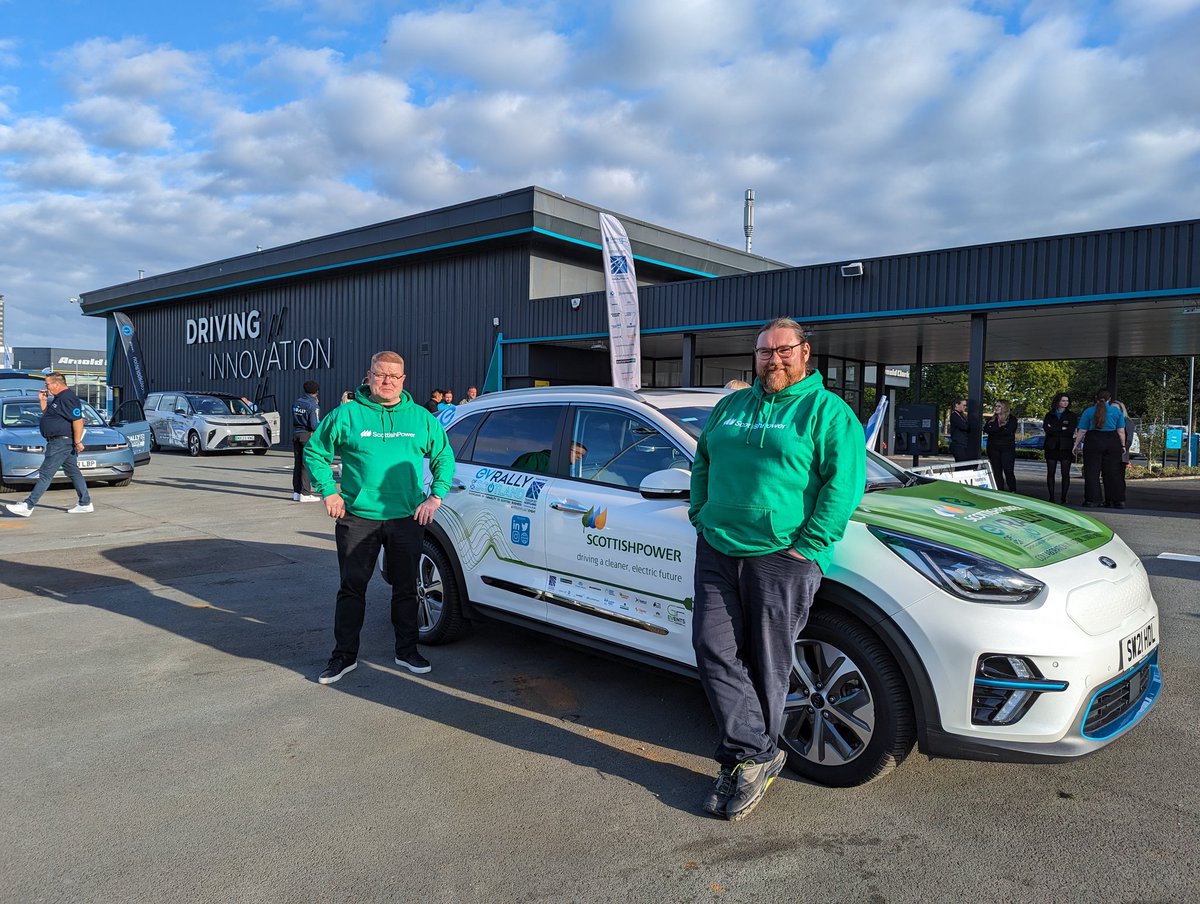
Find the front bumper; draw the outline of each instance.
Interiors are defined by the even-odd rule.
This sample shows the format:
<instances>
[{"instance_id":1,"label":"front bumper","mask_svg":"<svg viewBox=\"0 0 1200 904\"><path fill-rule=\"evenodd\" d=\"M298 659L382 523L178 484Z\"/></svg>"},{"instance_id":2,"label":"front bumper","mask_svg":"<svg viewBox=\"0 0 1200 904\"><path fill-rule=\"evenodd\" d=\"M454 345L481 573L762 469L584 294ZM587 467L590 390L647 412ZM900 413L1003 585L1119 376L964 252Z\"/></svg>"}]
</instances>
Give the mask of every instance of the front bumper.
<instances>
[{"instance_id":1,"label":"front bumper","mask_svg":"<svg viewBox=\"0 0 1200 904\"><path fill-rule=\"evenodd\" d=\"M270 442L264 427L252 426L231 427L217 426L209 426L203 436L205 451L226 451L256 449L266 449L270 447Z\"/></svg>"},{"instance_id":2,"label":"front bumper","mask_svg":"<svg viewBox=\"0 0 1200 904\"><path fill-rule=\"evenodd\" d=\"M85 481L117 481L133 477L134 468L131 460L112 463L98 463L96 468L80 468ZM19 485L34 485L39 477L40 460L32 466L18 464L8 473L4 475L4 482ZM70 480L61 468L52 479L52 484L69 484Z\"/></svg>"}]
</instances>

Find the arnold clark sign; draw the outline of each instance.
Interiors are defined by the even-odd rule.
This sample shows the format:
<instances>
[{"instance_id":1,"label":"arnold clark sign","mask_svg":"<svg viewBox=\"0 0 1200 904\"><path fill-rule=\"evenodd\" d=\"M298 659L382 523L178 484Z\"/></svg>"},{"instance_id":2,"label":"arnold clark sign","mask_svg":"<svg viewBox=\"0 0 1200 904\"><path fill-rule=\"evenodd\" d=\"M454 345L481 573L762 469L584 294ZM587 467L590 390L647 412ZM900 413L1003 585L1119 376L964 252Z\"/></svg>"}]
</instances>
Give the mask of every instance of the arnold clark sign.
<instances>
[{"instance_id":1,"label":"arnold clark sign","mask_svg":"<svg viewBox=\"0 0 1200 904\"><path fill-rule=\"evenodd\" d=\"M209 368L213 378L260 378L271 371L327 369L331 367L332 338L275 338L263 345L263 317L259 309L186 319L185 336L187 346L239 342L250 346L230 351L213 351L208 354Z\"/></svg>"}]
</instances>

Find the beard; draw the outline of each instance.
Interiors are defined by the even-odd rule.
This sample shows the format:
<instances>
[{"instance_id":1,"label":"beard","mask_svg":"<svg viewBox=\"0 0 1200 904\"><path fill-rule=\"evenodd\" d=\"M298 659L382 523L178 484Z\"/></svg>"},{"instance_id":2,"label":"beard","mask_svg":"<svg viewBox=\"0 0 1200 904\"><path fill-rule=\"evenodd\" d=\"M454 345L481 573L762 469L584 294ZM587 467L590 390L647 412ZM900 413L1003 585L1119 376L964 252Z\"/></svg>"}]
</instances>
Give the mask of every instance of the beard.
<instances>
[{"instance_id":1,"label":"beard","mask_svg":"<svg viewBox=\"0 0 1200 904\"><path fill-rule=\"evenodd\" d=\"M766 393L773 394L783 390L806 377L806 369L804 365L799 363L793 364L773 363L756 365L756 373Z\"/></svg>"}]
</instances>

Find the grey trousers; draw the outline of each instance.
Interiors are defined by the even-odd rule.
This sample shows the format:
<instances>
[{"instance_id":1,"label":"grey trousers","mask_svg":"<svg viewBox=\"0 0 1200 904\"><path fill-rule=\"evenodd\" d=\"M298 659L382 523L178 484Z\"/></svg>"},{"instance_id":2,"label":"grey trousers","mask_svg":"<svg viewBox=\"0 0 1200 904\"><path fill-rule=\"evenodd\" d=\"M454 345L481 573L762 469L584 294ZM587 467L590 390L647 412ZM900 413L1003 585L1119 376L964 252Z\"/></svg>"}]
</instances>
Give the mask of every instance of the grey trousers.
<instances>
[{"instance_id":1,"label":"grey trousers","mask_svg":"<svg viewBox=\"0 0 1200 904\"><path fill-rule=\"evenodd\" d=\"M782 728L784 704L789 687L795 641L807 622L809 607L823 577L815 562L800 560L784 551L753 557L729 557L715 550L700 536L697 542L693 638L700 678L721 735L714 759L728 767L744 761L767 763L779 752L777 740Z\"/></svg>"}]
</instances>

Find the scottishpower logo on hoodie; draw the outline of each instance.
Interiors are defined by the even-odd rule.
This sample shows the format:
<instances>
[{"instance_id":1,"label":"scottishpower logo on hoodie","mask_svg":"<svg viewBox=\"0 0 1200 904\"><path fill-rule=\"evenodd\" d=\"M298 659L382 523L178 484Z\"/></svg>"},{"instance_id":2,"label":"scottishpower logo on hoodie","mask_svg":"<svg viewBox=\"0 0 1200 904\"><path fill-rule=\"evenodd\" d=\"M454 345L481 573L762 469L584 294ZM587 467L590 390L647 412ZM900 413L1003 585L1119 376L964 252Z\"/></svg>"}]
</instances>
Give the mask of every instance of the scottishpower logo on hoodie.
<instances>
[{"instance_id":1,"label":"scottishpower logo on hoodie","mask_svg":"<svg viewBox=\"0 0 1200 904\"><path fill-rule=\"evenodd\" d=\"M722 422L722 425L728 427L735 427L741 429L784 429L787 425L783 423L752 423L741 420L737 418L731 417Z\"/></svg>"},{"instance_id":2,"label":"scottishpower logo on hoodie","mask_svg":"<svg viewBox=\"0 0 1200 904\"><path fill-rule=\"evenodd\" d=\"M407 438L415 438L415 432L381 432L368 430L361 431L360 436L364 438L382 438L384 439L402 437Z\"/></svg>"}]
</instances>

